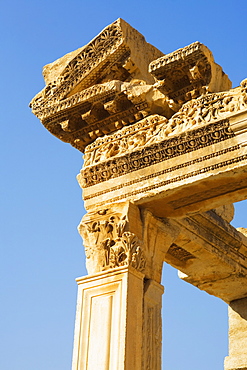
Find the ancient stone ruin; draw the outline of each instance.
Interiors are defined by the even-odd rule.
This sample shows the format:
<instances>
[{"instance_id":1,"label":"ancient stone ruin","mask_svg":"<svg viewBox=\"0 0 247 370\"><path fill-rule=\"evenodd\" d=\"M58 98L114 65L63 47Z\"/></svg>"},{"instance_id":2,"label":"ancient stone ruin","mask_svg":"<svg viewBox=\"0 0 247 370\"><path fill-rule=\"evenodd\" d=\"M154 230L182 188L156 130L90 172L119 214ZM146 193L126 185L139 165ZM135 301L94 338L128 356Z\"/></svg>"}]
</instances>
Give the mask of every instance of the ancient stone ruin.
<instances>
[{"instance_id":1,"label":"ancient stone ruin","mask_svg":"<svg viewBox=\"0 0 247 370\"><path fill-rule=\"evenodd\" d=\"M52 134L84 153L84 165L78 176L87 212L78 227L86 250L88 276L77 279L78 297L72 370L161 370L161 299L163 288L160 283L163 261L178 269L180 278L221 299L229 304L229 355L225 360L225 370L247 369L247 233L245 229L236 229L230 225L234 213L232 203L247 198L247 78L238 87L231 90L231 83L206 46L197 42L166 55L145 41L144 37L120 18L106 28L87 45L44 67L45 88L31 101L32 111Z\"/></svg>"}]
</instances>

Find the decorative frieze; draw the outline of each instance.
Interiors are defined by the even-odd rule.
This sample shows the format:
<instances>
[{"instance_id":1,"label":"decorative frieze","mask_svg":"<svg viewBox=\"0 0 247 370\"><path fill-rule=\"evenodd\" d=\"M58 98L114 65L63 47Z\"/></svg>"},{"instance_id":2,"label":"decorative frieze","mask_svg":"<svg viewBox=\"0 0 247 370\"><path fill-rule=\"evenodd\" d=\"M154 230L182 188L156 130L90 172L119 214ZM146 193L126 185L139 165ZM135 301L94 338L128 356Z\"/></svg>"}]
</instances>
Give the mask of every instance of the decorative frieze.
<instances>
[{"instance_id":1,"label":"decorative frieze","mask_svg":"<svg viewBox=\"0 0 247 370\"><path fill-rule=\"evenodd\" d=\"M195 164L215 158L227 153L233 152L239 149L239 145L237 145L205 156L194 160L188 161L172 167L166 168L164 170L149 174L141 178L135 178L134 180L128 181L101 191L92 194L83 196L85 201L105 194L111 192L136 184L142 181L148 180L165 174L172 173L173 171L185 169ZM247 159L247 155L241 157L230 160L226 162L220 163L215 164L217 165L211 165L205 168L195 171L184 174L166 181L160 185L166 185L189 178L190 177L194 176L211 171L218 168L224 167L231 164L240 162ZM112 199L113 201L117 201L123 199L125 195ZM135 193L130 193L126 195L129 196L133 195ZM139 194L136 190L135 194ZM187 198L191 200L191 196ZM179 206L182 203L178 202ZM142 190L138 191L141 192Z\"/></svg>"},{"instance_id":2,"label":"decorative frieze","mask_svg":"<svg viewBox=\"0 0 247 370\"><path fill-rule=\"evenodd\" d=\"M204 126L196 130L187 131L179 136L164 140L159 141L162 136L162 128L166 127L164 123L159 124L159 118L154 116L152 121L145 118L144 129L130 135L124 138L122 134L116 135L109 143L109 140L104 144L102 140L100 147L96 147L95 151L90 152L90 156L86 156L86 163L99 160L98 164L84 168L80 173L79 178L83 188L89 187L108 180L152 165L156 163L162 162L177 156L194 151L199 149L230 138L234 136L233 132L230 130L228 121L226 120ZM136 143L136 146L130 146L131 151L128 150L128 141ZM124 152L127 146L127 154L121 156L117 155ZM150 122L151 126L145 128L145 122ZM144 140L137 140L141 135ZM150 146L144 144L155 142ZM144 130L151 132L145 135ZM103 160L103 157L108 157L106 161ZM115 146L115 150L109 150ZM133 151L134 147L138 150ZM109 159L112 155L113 159Z\"/></svg>"},{"instance_id":3,"label":"decorative frieze","mask_svg":"<svg viewBox=\"0 0 247 370\"><path fill-rule=\"evenodd\" d=\"M247 95L246 80L243 80L240 87L224 92L203 95L197 99L193 99L184 104L178 112L174 114L167 124L167 130L176 133L183 132L199 125L210 123L223 119L227 119L235 113L246 110L247 106Z\"/></svg>"}]
</instances>

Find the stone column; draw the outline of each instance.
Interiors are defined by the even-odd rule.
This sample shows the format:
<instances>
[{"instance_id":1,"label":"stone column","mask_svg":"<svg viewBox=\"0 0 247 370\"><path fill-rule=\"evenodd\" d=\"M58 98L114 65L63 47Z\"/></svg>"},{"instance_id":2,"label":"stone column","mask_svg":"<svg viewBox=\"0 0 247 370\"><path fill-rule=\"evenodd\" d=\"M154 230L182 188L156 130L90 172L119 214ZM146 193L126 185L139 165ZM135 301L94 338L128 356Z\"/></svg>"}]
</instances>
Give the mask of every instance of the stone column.
<instances>
[{"instance_id":1,"label":"stone column","mask_svg":"<svg viewBox=\"0 0 247 370\"><path fill-rule=\"evenodd\" d=\"M140 212L139 208L130 202L113 204L111 208L99 209L92 211L84 216L78 230L83 238L87 258L86 263L89 276L77 279L78 287L78 298L75 331L73 362L72 370L161 370L161 336L162 332L161 317L161 300L163 292L163 288L160 283L163 260L162 250L159 246L170 245L171 241L169 236L164 237L166 226L157 220L147 211Z\"/></svg>"},{"instance_id":2,"label":"stone column","mask_svg":"<svg viewBox=\"0 0 247 370\"><path fill-rule=\"evenodd\" d=\"M243 298L241 299L235 300L230 303L229 308L229 356L225 358L225 370L247 370L247 298Z\"/></svg>"}]
</instances>

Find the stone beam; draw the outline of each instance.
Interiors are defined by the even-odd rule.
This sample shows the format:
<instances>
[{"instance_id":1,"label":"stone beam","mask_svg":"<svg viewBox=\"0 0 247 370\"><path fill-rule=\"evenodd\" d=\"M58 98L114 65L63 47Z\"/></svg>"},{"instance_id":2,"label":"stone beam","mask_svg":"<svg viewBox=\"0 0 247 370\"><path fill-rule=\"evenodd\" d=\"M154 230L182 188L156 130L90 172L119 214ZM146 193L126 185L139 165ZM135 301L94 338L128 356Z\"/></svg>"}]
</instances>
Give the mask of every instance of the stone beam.
<instances>
[{"instance_id":1,"label":"stone beam","mask_svg":"<svg viewBox=\"0 0 247 370\"><path fill-rule=\"evenodd\" d=\"M107 139L100 139L93 145L88 148L85 154L85 165L78 177L78 181L83 189L86 210L103 204L129 200L145 208L149 208L157 217L177 217L194 212L203 212L221 205L246 199L247 195L247 151L246 147L247 131L247 110L243 109L239 112L233 113L229 111L221 116L226 119L219 119L219 115L207 123L198 126L192 121L196 118L192 115L183 121L190 127L179 135L168 136L162 141L163 131L167 130L167 123L160 123L158 115L144 119L137 124L123 130ZM193 115L198 115L200 109L205 110L205 115L209 114L210 109L215 113L217 105L226 111L229 107L223 104L224 98L223 92L221 96L212 95L206 98L201 98L201 103L196 105ZM229 102L239 104L238 99L243 98L245 93L245 88L239 88L240 95L234 101L233 94L228 94ZM211 99L215 100L211 107L206 102ZM174 130L178 129L174 123ZM193 103L189 102L191 108Z\"/></svg>"},{"instance_id":2,"label":"stone beam","mask_svg":"<svg viewBox=\"0 0 247 370\"><path fill-rule=\"evenodd\" d=\"M165 261L179 270L179 277L185 281L192 284L202 290L223 300L228 303L234 300L247 297L247 238L243 233L237 230L213 211L173 220L174 226L177 225L180 229L180 233L178 237L168 250L165 256Z\"/></svg>"}]
</instances>

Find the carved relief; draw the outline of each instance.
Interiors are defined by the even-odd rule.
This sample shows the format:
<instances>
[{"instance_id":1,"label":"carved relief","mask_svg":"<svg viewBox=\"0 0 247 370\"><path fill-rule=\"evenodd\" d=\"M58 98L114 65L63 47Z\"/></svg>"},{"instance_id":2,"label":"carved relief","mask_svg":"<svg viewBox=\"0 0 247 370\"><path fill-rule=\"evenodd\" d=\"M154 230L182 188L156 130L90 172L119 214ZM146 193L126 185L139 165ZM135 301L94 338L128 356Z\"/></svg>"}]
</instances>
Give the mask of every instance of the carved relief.
<instances>
[{"instance_id":1,"label":"carved relief","mask_svg":"<svg viewBox=\"0 0 247 370\"><path fill-rule=\"evenodd\" d=\"M202 124L213 122L218 120L225 119L233 114L246 109L247 107L246 80L241 82L241 87L225 92L220 93L206 94L199 98L191 100L183 105L179 112L175 113L172 118L168 121L167 128L167 132L170 132L178 134L185 131Z\"/></svg>"},{"instance_id":2,"label":"carved relief","mask_svg":"<svg viewBox=\"0 0 247 370\"><path fill-rule=\"evenodd\" d=\"M79 232L83 239L87 259L86 260L87 267L89 274L119 267L130 266L139 271L144 273L146 278L159 283L161 279L163 258L166 252L174 241L179 233L179 229L175 227L172 222L160 220L154 217L149 211L145 210L141 211L137 206L129 202L122 202L124 203L112 204L109 209L105 208L98 210L91 211L84 216L78 228Z\"/></svg>"},{"instance_id":3,"label":"carved relief","mask_svg":"<svg viewBox=\"0 0 247 370\"><path fill-rule=\"evenodd\" d=\"M182 103L194 98L198 97L206 92L213 92L227 90L231 88L231 83L226 75L225 75L220 66L215 63L211 52L206 46L198 42L192 44L181 49L179 49L150 63L149 69L158 81L155 85L162 91L177 102Z\"/></svg>"},{"instance_id":4,"label":"carved relief","mask_svg":"<svg viewBox=\"0 0 247 370\"><path fill-rule=\"evenodd\" d=\"M118 139L117 134L112 140L104 145L100 140L100 147L97 147L97 141L95 151L92 150L86 158L86 163L92 163L98 158L102 160L96 165L85 167L77 177L82 187L88 187L96 184L149 166L183 154L188 153L200 148L225 140L234 136L230 129L227 121L223 121L208 125L196 130L189 131L182 134L178 137L171 138L167 140L159 140L162 136L162 131L163 123L159 124L158 118L154 115L153 120L145 120L152 124L146 128L144 124L144 129L133 135L134 137L142 134L143 140L143 144L141 148L137 147L137 151L133 151L134 143L132 147L132 151L123 156L118 156L124 150L126 142L131 142L133 136L127 137L122 136ZM157 135L153 136L146 131L156 130ZM110 158L112 155L112 160L103 161L104 156Z\"/></svg>"},{"instance_id":5,"label":"carved relief","mask_svg":"<svg viewBox=\"0 0 247 370\"><path fill-rule=\"evenodd\" d=\"M37 116L41 119L44 126L51 132L62 140L67 141L79 150L84 151L85 146L91 143L97 138L115 131L141 120L148 115L158 112L165 117L169 118L179 109L180 105L176 104L170 99L152 85L143 84L143 81L135 82L123 82L115 80L91 87L68 98L64 99L59 103L54 104L50 107L46 108L39 112L37 112Z\"/></svg>"},{"instance_id":6,"label":"carved relief","mask_svg":"<svg viewBox=\"0 0 247 370\"><path fill-rule=\"evenodd\" d=\"M158 115L151 115L130 126L125 127L116 133L107 136L103 138L99 138L95 140L92 144L87 146L84 157L84 167L93 165L106 160L114 157L118 157L122 155L145 146L154 141L154 137L158 135L163 125L168 121L165 117Z\"/></svg>"},{"instance_id":7,"label":"carved relief","mask_svg":"<svg viewBox=\"0 0 247 370\"><path fill-rule=\"evenodd\" d=\"M145 267L145 261L142 243L140 242L135 234L127 230L128 223L127 216L109 212L109 210L105 209L94 213L93 213L89 220L82 221L79 227L79 231L84 240L88 272L93 273L111 268L114 268L124 266L131 266L139 271L143 271Z\"/></svg>"},{"instance_id":8,"label":"carved relief","mask_svg":"<svg viewBox=\"0 0 247 370\"><path fill-rule=\"evenodd\" d=\"M139 86L147 84L152 88L154 79L148 71L148 66L150 62L163 54L158 49L147 43L142 35L122 20L118 20L107 27L94 39L87 45L80 49L67 55L44 68L47 85L30 103L34 114L38 117L49 131L63 141L68 142L79 150L84 151L86 145L92 142L95 138L116 130L122 125L133 123L144 116L134 116L144 108L142 104L147 102L138 98L138 102L132 103L131 94L121 93L120 84L124 90L124 83L132 85L137 81ZM156 89L156 94L165 95Z\"/></svg>"},{"instance_id":9,"label":"carved relief","mask_svg":"<svg viewBox=\"0 0 247 370\"><path fill-rule=\"evenodd\" d=\"M98 138L118 131L125 126L129 126L139 122L148 116L159 115L164 120L162 126L145 130L122 143L123 148L114 143L103 153L99 153L91 159L91 148L87 153L86 158L87 164L93 164L101 160L105 153L116 153L120 156L123 151L147 144L153 133L153 143L217 119L221 119L235 111L246 107L246 83L239 89L226 93L209 95L208 92L215 92L230 88L230 82L219 66L215 64L210 51L203 45L197 42L165 56L158 50L146 42L141 34L120 19L107 27L87 45L67 55L44 68L44 73L47 84L45 88L32 100L31 105L33 111L51 133L83 152L87 146Z\"/></svg>"},{"instance_id":10,"label":"carved relief","mask_svg":"<svg viewBox=\"0 0 247 370\"><path fill-rule=\"evenodd\" d=\"M161 315L161 306L156 305L158 306L148 307L146 316L147 323L145 336L146 334L146 363L144 368L143 366L143 370L160 370L160 350L162 338L162 327L160 315Z\"/></svg>"},{"instance_id":11,"label":"carved relief","mask_svg":"<svg viewBox=\"0 0 247 370\"><path fill-rule=\"evenodd\" d=\"M99 138L92 144L87 147L85 153L85 166L96 164L98 162L106 160L111 157L119 156L125 153L130 152L139 147L141 148L155 142L159 142L172 136L181 134L189 130L194 129L203 125L224 119L247 108L247 95L246 80L241 81L241 87L224 93L207 94L198 99L194 99L184 104L181 109L168 120L164 116L156 115L150 116L131 126L118 131L118 133Z\"/></svg>"},{"instance_id":12,"label":"carved relief","mask_svg":"<svg viewBox=\"0 0 247 370\"><path fill-rule=\"evenodd\" d=\"M60 75L55 79L47 84L45 88L36 97L32 102L33 111L41 109L51 100L59 102L62 99L76 86L83 80L83 87L86 88L93 84L94 81L101 76L107 64L109 65L108 59L113 60L118 59L119 55L123 55L123 50L119 51L115 57L111 56L112 52L116 50L121 45L122 37L122 32L118 22L115 22L109 26L86 46L78 50L78 53L65 67ZM44 69L49 70L48 65ZM103 65L100 64L104 61Z\"/></svg>"}]
</instances>

